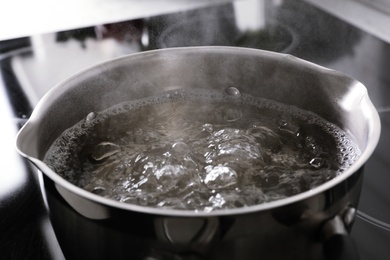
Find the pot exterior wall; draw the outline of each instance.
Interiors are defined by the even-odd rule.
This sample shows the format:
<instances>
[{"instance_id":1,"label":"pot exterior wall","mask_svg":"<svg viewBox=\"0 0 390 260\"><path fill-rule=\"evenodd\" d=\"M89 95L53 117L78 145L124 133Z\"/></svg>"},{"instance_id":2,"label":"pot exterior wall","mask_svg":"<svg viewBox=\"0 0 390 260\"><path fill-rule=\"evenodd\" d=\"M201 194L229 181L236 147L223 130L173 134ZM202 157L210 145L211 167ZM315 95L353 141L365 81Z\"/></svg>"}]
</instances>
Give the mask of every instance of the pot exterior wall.
<instances>
[{"instance_id":1,"label":"pot exterior wall","mask_svg":"<svg viewBox=\"0 0 390 260\"><path fill-rule=\"evenodd\" d=\"M112 217L102 220L97 220L86 218L75 211L63 198L58 192L53 181L44 176L45 188L52 223L64 254L67 259L162 259L207 259L214 260L225 259L232 260L247 259L322 259L320 232L321 225L328 219L337 214L341 214L346 207L357 208L363 177L363 169L360 170L333 188L304 201L270 210L246 214L223 216L208 218L186 217L173 217L139 213L106 207Z\"/></svg>"}]
</instances>

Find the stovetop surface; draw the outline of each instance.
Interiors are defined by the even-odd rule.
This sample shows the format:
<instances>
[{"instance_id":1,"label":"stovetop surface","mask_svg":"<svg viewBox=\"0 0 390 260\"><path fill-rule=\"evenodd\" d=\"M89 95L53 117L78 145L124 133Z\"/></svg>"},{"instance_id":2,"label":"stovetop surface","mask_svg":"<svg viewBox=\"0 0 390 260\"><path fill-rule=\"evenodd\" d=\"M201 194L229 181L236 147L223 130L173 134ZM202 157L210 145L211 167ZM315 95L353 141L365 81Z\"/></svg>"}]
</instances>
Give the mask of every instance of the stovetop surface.
<instances>
[{"instance_id":1,"label":"stovetop surface","mask_svg":"<svg viewBox=\"0 0 390 260\"><path fill-rule=\"evenodd\" d=\"M3 169L0 174L0 250L2 259L65 259L53 230L40 190L40 176L33 167L15 152L14 141L17 130L29 116L41 97L58 82L84 68L111 58L146 50L179 46L202 45L225 45L250 47L288 53L296 56L345 73L362 82L367 88L370 96L380 115L382 126L381 138L378 147L366 165L363 188L357 215L351 234L363 260L380 259L390 259L390 193L389 154L390 136L390 75L387 71L390 64L390 45L369 34L354 27L306 3L297 1L259 1L262 12L255 14L263 17L248 24L242 23L239 31L231 23L234 16L236 24L242 22L233 4L222 4L195 10L152 17L115 24L103 25L75 30L35 36L26 38L0 42L1 116L6 131L1 136L1 146ZM254 36L241 32L249 27L256 32Z\"/></svg>"}]
</instances>

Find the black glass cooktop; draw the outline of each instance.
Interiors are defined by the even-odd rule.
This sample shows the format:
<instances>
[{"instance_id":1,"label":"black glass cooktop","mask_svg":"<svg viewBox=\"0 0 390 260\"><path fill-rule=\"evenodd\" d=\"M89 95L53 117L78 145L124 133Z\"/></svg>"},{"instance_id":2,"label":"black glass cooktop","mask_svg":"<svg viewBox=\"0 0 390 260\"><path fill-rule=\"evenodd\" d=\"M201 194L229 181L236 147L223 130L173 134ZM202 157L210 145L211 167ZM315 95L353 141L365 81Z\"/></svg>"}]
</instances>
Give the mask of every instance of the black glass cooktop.
<instances>
[{"instance_id":1,"label":"black glass cooktop","mask_svg":"<svg viewBox=\"0 0 390 260\"><path fill-rule=\"evenodd\" d=\"M2 145L0 146L2 162L6 165L0 173L0 249L1 259L64 259L69 250L70 241L56 236L41 194L41 175L28 163L17 154L14 147L14 140L17 130L30 115L40 98L58 82L84 68L105 60L127 54L153 49L182 46L220 45L250 47L286 53L341 71L359 80L367 87L369 95L379 112L382 123L382 133L378 147L366 165L362 192L357 214L351 233L362 260L383 259L390 259L390 176L389 172L390 118L390 75L387 71L390 64L390 45L367 33L304 2L293 1L251 1L258 12L254 12L252 19L244 19L241 9L232 4L213 5L205 8L111 24L100 25L0 42L0 70L1 120L4 121L3 129L11 129L5 134L0 136Z\"/></svg>"}]
</instances>

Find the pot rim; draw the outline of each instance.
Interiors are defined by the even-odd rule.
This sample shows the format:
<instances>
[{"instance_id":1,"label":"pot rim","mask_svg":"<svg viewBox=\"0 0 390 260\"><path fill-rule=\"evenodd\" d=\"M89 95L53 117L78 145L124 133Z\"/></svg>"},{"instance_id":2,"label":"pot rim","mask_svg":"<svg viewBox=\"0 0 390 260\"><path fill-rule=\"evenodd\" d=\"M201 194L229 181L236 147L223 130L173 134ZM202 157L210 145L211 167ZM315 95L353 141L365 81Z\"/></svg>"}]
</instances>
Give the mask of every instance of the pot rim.
<instances>
[{"instance_id":1,"label":"pot rim","mask_svg":"<svg viewBox=\"0 0 390 260\"><path fill-rule=\"evenodd\" d=\"M268 210L284 206L308 199L318 194L325 192L348 178L364 166L366 162L373 153L379 141L381 126L379 115L371 101L363 84L345 74L296 57L289 54L278 53L264 50L241 47L219 46L202 46L198 47L178 47L146 51L127 55L105 61L84 69L62 81L56 85L44 95L37 105L26 124L21 128L16 137L16 150L23 156L35 164L39 170L56 183L71 192L97 203L115 208L143 213L167 216L190 217L211 217L229 215L245 214ZM56 173L40 160L24 152L22 142L26 137L29 131L37 126L43 110L43 104L50 100L53 94L65 88L67 82L86 72L108 64L132 57L150 55L162 52L167 53L171 52L192 51L199 50L207 52L250 52L254 54L271 56L275 59L288 59L322 73L342 75L351 79L354 83L360 84L365 90L360 103L364 106L364 111L370 120L368 122L370 131L367 135L369 141L361 155L353 165L341 174L326 182L310 190L282 199L261 204L231 209L217 209L210 212L201 211L173 209L150 207L124 203L97 195L83 189L69 182Z\"/></svg>"}]
</instances>

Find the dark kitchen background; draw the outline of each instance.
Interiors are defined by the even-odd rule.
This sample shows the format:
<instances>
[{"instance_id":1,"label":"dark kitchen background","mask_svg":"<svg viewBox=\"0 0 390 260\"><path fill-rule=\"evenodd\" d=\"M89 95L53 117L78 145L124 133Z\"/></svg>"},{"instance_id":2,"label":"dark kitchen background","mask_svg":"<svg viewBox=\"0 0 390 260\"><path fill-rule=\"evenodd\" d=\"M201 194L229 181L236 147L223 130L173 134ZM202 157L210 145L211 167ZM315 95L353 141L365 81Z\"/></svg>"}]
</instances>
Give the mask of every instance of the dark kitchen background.
<instances>
[{"instance_id":1,"label":"dark kitchen background","mask_svg":"<svg viewBox=\"0 0 390 260\"><path fill-rule=\"evenodd\" d=\"M15 135L44 94L60 81L85 68L100 62L123 55L155 49L183 46L217 45L250 47L290 54L345 73L362 82L367 88L370 96L380 115L382 126L381 140L375 152L366 165L362 194L351 235L355 242L362 260L390 259L390 157L389 153L390 139L390 6L387 0L361 1L312 0L302 1L274 0L252 0L232 1L224 0L202 1L179 0L131 1L109 0L65 1L60 4L45 0L32 1L17 1L0 3L0 118L2 125L0 149L2 168L0 172L0 259L66 259L71 243L54 232L49 212L41 194L42 175L15 151Z\"/></svg>"}]
</instances>

